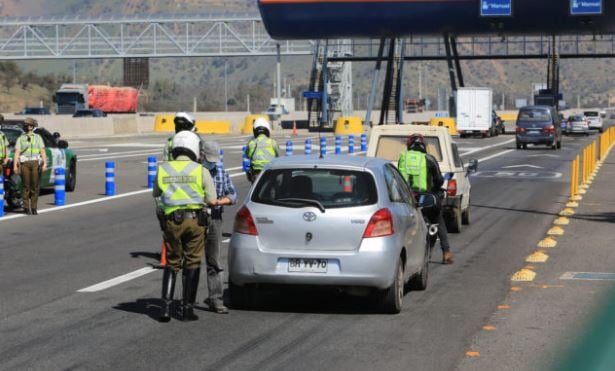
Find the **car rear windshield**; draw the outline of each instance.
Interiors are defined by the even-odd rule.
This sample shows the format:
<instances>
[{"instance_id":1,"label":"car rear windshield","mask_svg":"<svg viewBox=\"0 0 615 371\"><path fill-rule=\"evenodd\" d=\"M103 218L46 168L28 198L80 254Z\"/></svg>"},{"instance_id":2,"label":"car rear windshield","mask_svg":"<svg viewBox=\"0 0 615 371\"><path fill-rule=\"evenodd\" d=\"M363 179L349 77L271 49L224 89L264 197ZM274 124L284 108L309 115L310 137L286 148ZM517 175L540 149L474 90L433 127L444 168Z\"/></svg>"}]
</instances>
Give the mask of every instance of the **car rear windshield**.
<instances>
[{"instance_id":1,"label":"car rear windshield","mask_svg":"<svg viewBox=\"0 0 615 371\"><path fill-rule=\"evenodd\" d=\"M586 117L597 117L599 116L599 112L591 111L584 112L584 114Z\"/></svg>"},{"instance_id":2,"label":"car rear windshield","mask_svg":"<svg viewBox=\"0 0 615 371\"><path fill-rule=\"evenodd\" d=\"M537 109L522 109L519 113L518 121L522 121L543 122L547 121L551 121L551 116L548 110L536 108Z\"/></svg>"},{"instance_id":3,"label":"car rear windshield","mask_svg":"<svg viewBox=\"0 0 615 371\"><path fill-rule=\"evenodd\" d=\"M569 119L569 121L584 121L584 120L583 116L571 116Z\"/></svg>"},{"instance_id":4,"label":"car rear windshield","mask_svg":"<svg viewBox=\"0 0 615 371\"><path fill-rule=\"evenodd\" d=\"M312 206L325 209L363 206L377 203L377 195L375 183L373 177L370 173L360 171L329 169L274 169L264 172L256 186L251 201L259 203L288 207L299 207Z\"/></svg>"},{"instance_id":5,"label":"car rear windshield","mask_svg":"<svg viewBox=\"0 0 615 371\"><path fill-rule=\"evenodd\" d=\"M407 151L406 143L408 136L394 136L380 136L378 142L377 148L375 156L390 161L398 161L401 153ZM427 152L435 158L438 162L442 162L442 156L439 138L434 136L425 136Z\"/></svg>"}]
</instances>

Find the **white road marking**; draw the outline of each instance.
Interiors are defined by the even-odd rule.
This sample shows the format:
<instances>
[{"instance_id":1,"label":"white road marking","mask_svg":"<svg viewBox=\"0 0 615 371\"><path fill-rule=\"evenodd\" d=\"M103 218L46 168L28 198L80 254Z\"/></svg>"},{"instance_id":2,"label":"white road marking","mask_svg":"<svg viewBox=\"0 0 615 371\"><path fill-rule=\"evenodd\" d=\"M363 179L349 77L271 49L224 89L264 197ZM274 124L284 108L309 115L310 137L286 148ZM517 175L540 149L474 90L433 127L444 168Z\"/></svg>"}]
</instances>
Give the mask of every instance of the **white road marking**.
<instances>
[{"instance_id":1,"label":"white road marking","mask_svg":"<svg viewBox=\"0 0 615 371\"><path fill-rule=\"evenodd\" d=\"M482 147L460 154L460 156L466 156L475 153L483 151L497 147L514 142L517 140L515 139L510 139L510 140L483 147Z\"/></svg>"},{"instance_id":2,"label":"white road marking","mask_svg":"<svg viewBox=\"0 0 615 371\"><path fill-rule=\"evenodd\" d=\"M229 243L230 242L230 238L226 238L228 239L222 240L222 243Z\"/></svg>"},{"instance_id":3,"label":"white road marking","mask_svg":"<svg viewBox=\"0 0 615 371\"><path fill-rule=\"evenodd\" d=\"M521 164L523 165L515 165L507 166L503 167L503 169L518 168L523 167L527 167L539 169L543 169L544 168L540 166L525 164Z\"/></svg>"},{"instance_id":4,"label":"white road marking","mask_svg":"<svg viewBox=\"0 0 615 371\"><path fill-rule=\"evenodd\" d=\"M505 150L507 151L503 151L490 156L479 159L478 158L479 164L479 166L481 162L484 162L492 159L503 155L512 152L516 151L514 150Z\"/></svg>"},{"instance_id":5,"label":"white road marking","mask_svg":"<svg viewBox=\"0 0 615 371\"><path fill-rule=\"evenodd\" d=\"M96 161L114 159L133 157L143 156L156 155L161 153L161 151L151 151L149 152L144 152L132 154L120 155L113 155L111 154L107 156L103 156L94 158L90 158L82 159L78 158L78 162L83 162Z\"/></svg>"},{"instance_id":6,"label":"white road marking","mask_svg":"<svg viewBox=\"0 0 615 371\"><path fill-rule=\"evenodd\" d=\"M96 284L76 291L79 292L87 292L89 293L98 292L123 283L145 275L154 272L158 269L151 267L146 267L141 269L140 269L118 277Z\"/></svg>"},{"instance_id":7,"label":"white road marking","mask_svg":"<svg viewBox=\"0 0 615 371\"><path fill-rule=\"evenodd\" d=\"M138 150L127 151L117 152L112 152L105 154L96 153L94 154L86 154L82 155L78 154L77 155L79 159L86 158L98 157L103 156L111 156L129 154L134 154L139 153L150 152L153 150L147 150L142 149ZM161 149L159 152L162 153L162 146Z\"/></svg>"}]
</instances>

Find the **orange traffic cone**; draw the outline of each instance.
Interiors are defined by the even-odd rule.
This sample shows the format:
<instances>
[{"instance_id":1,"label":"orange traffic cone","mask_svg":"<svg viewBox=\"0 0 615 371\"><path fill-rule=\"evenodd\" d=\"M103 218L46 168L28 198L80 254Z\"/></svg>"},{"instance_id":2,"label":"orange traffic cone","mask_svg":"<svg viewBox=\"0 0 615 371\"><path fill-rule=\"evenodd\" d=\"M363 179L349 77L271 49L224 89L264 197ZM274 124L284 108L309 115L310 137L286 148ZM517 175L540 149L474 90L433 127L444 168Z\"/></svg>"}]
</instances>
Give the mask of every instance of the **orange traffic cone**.
<instances>
[{"instance_id":1,"label":"orange traffic cone","mask_svg":"<svg viewBox=\"0 0 615 371\"><path fill-rule=\"evenodd\" d=\"M352 191L352 187L351 176L344 176L343 192L347 193L351 193Z\"/></svg>"},{"instance_id":2,"label":"orange traffic cone","mask_svg":"<svg viewBox=\"0 0 615 371\"><path fill-rule=\"evenodd\" d=\"M159 266L164 267L167 265L167 250L166 243L163 239L162 243L160 257L160 261Z\"/></svg>"},{"instance_id":3,"label":"orange traffic cone","mask_svg":"<svg viewBox=\"0 0 615 371\"><path fill-rule=\"evenodd\" d=\"M293 129L292 134L293 136L297 136L297 132L296 121L293 121Z\"/></svg>"}]
</instances>

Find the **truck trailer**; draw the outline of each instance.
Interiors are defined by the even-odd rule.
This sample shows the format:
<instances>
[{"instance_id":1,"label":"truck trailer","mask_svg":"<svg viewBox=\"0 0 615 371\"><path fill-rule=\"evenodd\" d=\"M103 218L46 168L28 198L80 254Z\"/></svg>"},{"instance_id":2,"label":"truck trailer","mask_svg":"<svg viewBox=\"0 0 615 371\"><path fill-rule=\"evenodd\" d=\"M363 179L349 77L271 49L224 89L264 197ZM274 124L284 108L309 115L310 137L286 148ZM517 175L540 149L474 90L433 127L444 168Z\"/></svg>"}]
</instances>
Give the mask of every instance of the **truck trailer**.
<instances>
[{"instance_id":1,"label":"truck trailer","mask_svg":"<svg viewBox=\"0 0 615 371\"><path fill-rule=\"evenodd\" d=\"M98 109L105 113L135 113L138 105L138 90L131 87L114 87L103 85L69 84L63 84L53 97L56 104L56 114L74 114L77 110Z\"/></svg>"}]
</instances>

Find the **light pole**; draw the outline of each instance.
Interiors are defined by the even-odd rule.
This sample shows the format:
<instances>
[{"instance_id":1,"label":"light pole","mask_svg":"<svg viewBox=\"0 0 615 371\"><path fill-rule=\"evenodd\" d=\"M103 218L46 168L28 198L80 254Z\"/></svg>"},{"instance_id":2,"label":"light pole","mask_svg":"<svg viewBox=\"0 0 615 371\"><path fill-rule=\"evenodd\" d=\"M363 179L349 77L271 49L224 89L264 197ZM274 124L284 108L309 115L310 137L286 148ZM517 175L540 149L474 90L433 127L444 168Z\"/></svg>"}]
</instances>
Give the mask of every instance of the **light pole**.
<instances>
[{"instance_id":1,"label":"light pole","mask_svg":"<svg viewBox=\"0 0 615 371\"><path fill-rule=\"evenodd\" d=\"M228 96L227 77L227 62L225 59L224 66L224 92L225 100L224 104L225 108L225 112L228 112Z\"/></svg>"}]
</instances>

